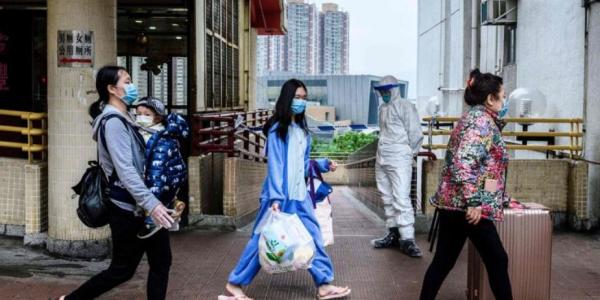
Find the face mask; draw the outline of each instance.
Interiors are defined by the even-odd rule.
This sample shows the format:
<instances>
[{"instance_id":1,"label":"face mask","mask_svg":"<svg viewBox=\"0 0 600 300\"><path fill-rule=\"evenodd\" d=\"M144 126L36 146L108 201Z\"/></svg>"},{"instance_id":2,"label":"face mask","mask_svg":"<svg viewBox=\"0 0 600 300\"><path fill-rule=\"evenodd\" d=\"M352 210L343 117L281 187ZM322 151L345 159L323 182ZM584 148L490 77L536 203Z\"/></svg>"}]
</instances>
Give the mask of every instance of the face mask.
<instances>
[{"instance_id":1,"label":"face mask","mask_svg":"<svg viewBox=\"0 0 600 300\"><path fill-rule=\"evenodd\" d=\"M150 127L154 124L153 119L151 116L139 115L137 116L136 117L136 123L143 127Z\"/></svg>"},{"instance_id":2,"label":"face mask","mask_svg":"<svg viewBox=\"0 0 600 300\"><path fill-rule=\"evenodd\" d=\"M125 94L121 99L125 104L130 105L137 100L138 96L138 91L135 85L131 83L130 84L126 84L124 88L125 92Z\"/></svg>"},{"instance_id":3,"label":"face mask","mask_svg":"<svg viewBox=\"0 0 600 300\"><path fill-rule=\"evenodd\" d=\"M503 105L501 109L498 113L498 115L500 118L504 118L506 115L508 111L509 107L509 102L508 100L504 100L503 103Z\"/></svg>"},{"instance_id":4,"label":"face mask","mask_svg":"<svg viewBox=\"0 0 600 300\"><path fill-rule=\"evenodd\" d=\"M387 95L383 95L382 98L383 102L385 103L389 103L391 100L391 94L385 94Z\"/></svg>"},{"instance_id":5,"label":"face mask","mask_svg":"<svg viewBox=\"0 0 600 300\"><path fill-rule=\"evenodd\" d=\"M294 98L291 107L292 113L296 115L301 114L305 111L306 105L306 100L305 100L298 98Z\"/></svg>"}]
</instances>

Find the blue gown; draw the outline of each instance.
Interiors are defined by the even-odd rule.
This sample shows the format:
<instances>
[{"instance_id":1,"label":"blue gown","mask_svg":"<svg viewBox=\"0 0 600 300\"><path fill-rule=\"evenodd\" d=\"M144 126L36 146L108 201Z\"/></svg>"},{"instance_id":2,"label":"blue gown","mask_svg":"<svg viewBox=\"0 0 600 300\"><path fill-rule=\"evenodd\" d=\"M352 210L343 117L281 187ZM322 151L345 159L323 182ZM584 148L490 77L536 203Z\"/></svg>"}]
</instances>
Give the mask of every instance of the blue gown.
<instances>
[{"instance_id":1,"label":"blue gown","mask_svg":"<svg viewBox=\"0 0 600 300\"><path fill-rule=\"evenodd\" d=\"M296 124L290 125L287 141L283 141L278 135L276 130L279 124L274 124L270 130L267 141L268 173L264 182L260 202L260 209L253 230L253 234L246 246L237 265L230 274L228 281L232 284L240 286L249 285L260 270L258 251L258 243L260 235L254 233L256 226L271 207L274 202L280 203L281 211L290 214L297 214L312 237L315 243L316 249L312 267L308 269L317 287L331 283L334 279L333 265L324 248L319 225L315 215L312 201L306 191L304 199L290 199L290 193L289 184L290 178L295 181L299 180L296 176L290 175L299 170L288 171L288 166L298 166L307 176L310 150L310 135L304 135L305 142L299 143L297 136L292 134L294 129L299 129ZM329 160L323 159L317 161L321 172L329 172ZM298 145L306 144L303 157L296 156L288 158L289 153L297 153ZM294 182L306 190L306 184L302 175L302 183ZM291 161L293 158L300 161ZM296 146L295 150L289 148ZM298 194L296 189L293 194Z\"/></svg>"}]
</instances>

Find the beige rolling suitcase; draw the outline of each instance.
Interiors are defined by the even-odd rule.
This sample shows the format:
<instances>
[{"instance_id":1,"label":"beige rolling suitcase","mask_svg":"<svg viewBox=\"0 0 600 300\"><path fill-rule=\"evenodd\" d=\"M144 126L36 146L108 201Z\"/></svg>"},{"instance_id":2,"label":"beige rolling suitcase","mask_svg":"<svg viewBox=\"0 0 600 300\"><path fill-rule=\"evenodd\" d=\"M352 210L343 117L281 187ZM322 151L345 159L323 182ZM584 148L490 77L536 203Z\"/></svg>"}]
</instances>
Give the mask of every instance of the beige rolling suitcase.
<instances>
[{"instance_id":1,"label":"beige rolling suitcase","mask_svg":"<svg viewBox=\"0 0 600 300\"><path fill-rule=\"evenodd\" d=\"M542 300L550 299L552 240L552 232L553 224L550 210L538 204L524 204L529 208L523 209L504 209L504 221L496 223L497 230L502 241L509 258L509 274L511 281L514 300ZM489 285L487 273L483 263L473 244L469 241L468 252L468 287L467 298L471 300L480 300L495 299Z\"/></svg>"}]
</instances>

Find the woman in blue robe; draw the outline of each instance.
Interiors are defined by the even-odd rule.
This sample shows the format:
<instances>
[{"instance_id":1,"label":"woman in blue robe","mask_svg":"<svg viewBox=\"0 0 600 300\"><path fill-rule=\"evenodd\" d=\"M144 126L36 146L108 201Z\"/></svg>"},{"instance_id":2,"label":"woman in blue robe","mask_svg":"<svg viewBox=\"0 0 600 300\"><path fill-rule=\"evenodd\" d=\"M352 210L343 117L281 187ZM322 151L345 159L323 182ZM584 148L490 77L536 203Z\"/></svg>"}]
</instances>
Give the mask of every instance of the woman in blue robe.
<instances>
[{"instance_id":1,"label":"woman in blue robe","mask_svg":"<svg viewBox=\"0 0 600 300\"><path fill-rule=\"evenodd\" d=\"M318 289L318 299L338 299L348 296L351 292L348 287L338 287L331 284L334 279L334 274L332 262L324 248L319 225L315 216L313 204L308 193L305 178L307 177L311 142L305 117L306 98L307 92L306 86L300 80L292 79L284 83L276 107L275 115L265 124L263 131L267 139L267 143L268 173L264 182L260 202L260 208L254 227L256 228L268 210L280 211L290 214L297 214L315 242L316 250L311 268L308 269ZM253 229L253 234L243 252L237 265L230 274L226 287L227 291L233 295L233 299L242 300L249 300L241 287L250 284L260 269L258 250L258 245L260 234L256 234ZM317 160L321 172L335 171L337 164L327 159Z\"/></svg>"}]
</instances>

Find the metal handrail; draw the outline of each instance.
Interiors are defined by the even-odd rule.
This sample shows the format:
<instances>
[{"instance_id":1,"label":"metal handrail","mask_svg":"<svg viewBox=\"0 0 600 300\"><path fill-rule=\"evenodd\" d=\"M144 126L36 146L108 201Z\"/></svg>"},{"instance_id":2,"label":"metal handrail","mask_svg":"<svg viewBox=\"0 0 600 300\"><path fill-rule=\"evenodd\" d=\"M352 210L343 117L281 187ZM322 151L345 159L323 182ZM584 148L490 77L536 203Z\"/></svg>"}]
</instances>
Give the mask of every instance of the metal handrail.
<instances>
[{"instance_id":1,"label":"metal handrail","mask_svg":"<svg viewBox=\"0 0 600 300\"><path fill-rule=\"evenodd\" d=\"M47 114L45 113L21 111L7 110L0 109L0 116L17 117L23 120L27 121L27 127L4 125L0 125L0 132L9 132L18 133L27 137L28 142L24 143L9 141L0 139L0 147L19 149L28 153L28 161L33 163L33 154L41 152L42 154L42 160L46 160L47 142L47 136L48 132L47 127ZM33 139L34 136L41 136L42 140L42 144L34 144ZM35 128L32 121L41 121L41 128Z\"/></svg>"},{"instance_id":2,"label":"metal handrail","mask_svg":"<svg viewBox=\"0 0 600 300\"><path fill-rule=\"evenodd\" d=\"M262 143L265 139L262 135L251 132L248 127L259 127L263 125L273 113L269 110L260 110L251 112L236 112L218 113L198 114L193 116L193 135L192 142L194 155L214 153L225 153L229 156L240 156L246 159L258 161L265 161L260 151L266 146ZM238 128L236 122L238 116L242 116L243 120Z\"/></svg>"},{"instance_id":3,"label":"metal handrail","mask_svg":"<svg viewBox=\"0 0 600 300\"><path fill-rule=\"evenodd\" d=\"M581 118L505 118L504 121L508 123L568 123L582 123L585 121ZM443 117L439 116L437 117L427 116L423 118L423 121L428 122L434 120L440 122L455 122L459 121L461 117Z\"/></svg>"},{"instance_id":4,"label":"metal handrail","mask_svg":"<svg viewBox=\"0 0 600 300\"><path fill-rule=\"evenodd\" d=\"M541 123L552 124L570 124L570 131L562 132L543 132L521 131L510 131L502 132L502 136L507 136L529 138L546 138L565 137L570 139L569 145L538 145L516 144L508 144L506 149L513 150L546 151L568 151L571 158L579 156L583 150L582 139L584 135L581 129L584 121L582 118L507 118L503 120L508 123L531 124L537 124ZM449 130L432 129L441 122L452 123L460 121L460 117L449 117L430 116L422 118L428 125L428 129L422 133L429 137L428 143L423 145L423 148L430 150L440 150L447 149L448 144L433 144L433 136L450 136L453 131Z\"/></svg>"}]
</instances>

